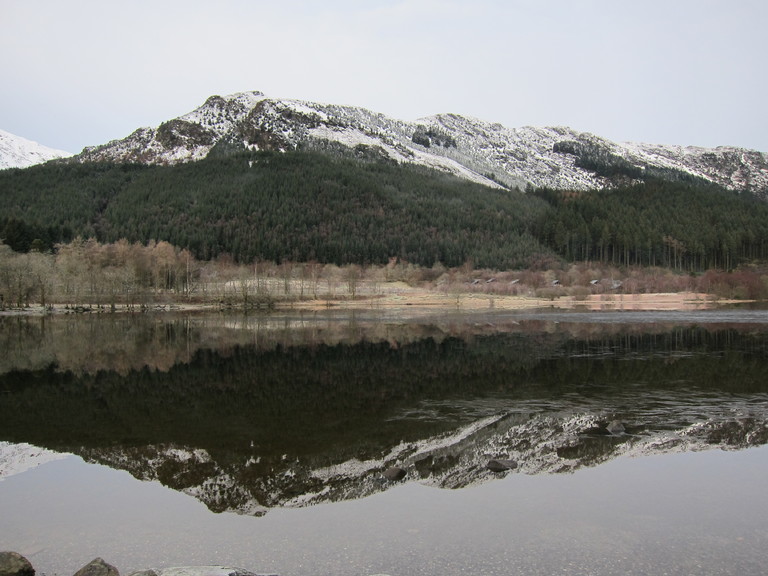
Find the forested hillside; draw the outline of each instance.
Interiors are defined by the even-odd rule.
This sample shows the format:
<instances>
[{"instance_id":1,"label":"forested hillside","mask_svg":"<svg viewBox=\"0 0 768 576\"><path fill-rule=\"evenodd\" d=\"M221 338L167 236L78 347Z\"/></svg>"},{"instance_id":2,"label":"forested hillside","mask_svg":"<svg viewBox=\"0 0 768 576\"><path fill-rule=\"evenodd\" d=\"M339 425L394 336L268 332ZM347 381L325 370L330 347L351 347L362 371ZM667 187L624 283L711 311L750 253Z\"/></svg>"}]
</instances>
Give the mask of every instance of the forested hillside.
<instances>
[{"instance_id":1,"label":"forested hillside","mask_svg":"<svg viewBox=\"0 0 768 576\"><path fill-rule=\"evenodd\" d=\"M589 260L619 265L665 266L692 271L710 268L731 268L746 261L768 260L768 204L746 192L738 193L697 181L653 182L596 191L537 190L530 194L490 188L422 167L398 164L377 158L370 148L357 147L358 156L314 152L214 154L202 161L174 166L91 163L57 163L0 172L0 239L16 251L48 250L77 236L111 243L123 238L131 242L165 241L190 252L199 259L210 259L226 253L242 263L257 260L382 264L394 257L423 266L473 264L478 267L502 269L519 268L560 257L568 261Z\"/></svg>"},{"instance_id":2,"label":"forested hillside","mask_svg":"<svg viewBox=\"0 0 768 576\"><path fill-rule=\"evenodd\" d=\"M531 226L549 209L542 199L486 187L417 166L399 166L392 163L336 157L318 153L263 153L218 157L174 167L98 164L59 164L0 173L0 200L5 221L0 223L0 235L6 229L6 244L23 249L41 234L54 241L80 235L110 242L123 238L133 241L164 240L193 252L198 258L208 259L227 252L239 261L266 260L318 261L336 263L386 263L391 256L428 266L438 261L450 266L472 261L480 266L512 268L525 265L530 259L549 252L530 233Z\"/></svg>"},{"instance_id":3,"label":"forested hillside","mask_svg":"<svg viewBox=\"0 0 768 576\"><path fill-rule=\"evenodd\" d=\"M729 269L742 262L768 259L768 204L749 193L732 192L704 183L651 181L647 183L601 191L577 192L538 190L536 195L548 201L552 206L537 233L538 239L570 261L590 260L622 265L661 266L692 271L714 268Z\"/></svg>"}]
</instances>

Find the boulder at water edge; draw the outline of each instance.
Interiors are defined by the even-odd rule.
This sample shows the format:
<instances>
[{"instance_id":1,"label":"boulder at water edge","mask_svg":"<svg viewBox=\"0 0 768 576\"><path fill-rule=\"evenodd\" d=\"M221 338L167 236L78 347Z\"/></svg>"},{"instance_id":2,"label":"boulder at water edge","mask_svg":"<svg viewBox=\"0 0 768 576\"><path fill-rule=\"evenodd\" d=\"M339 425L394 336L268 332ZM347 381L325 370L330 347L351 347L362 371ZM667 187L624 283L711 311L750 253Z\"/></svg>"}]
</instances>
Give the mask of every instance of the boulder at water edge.
<instances>
[{"instance_id":1,"label":"boulder at water edge","mask_svg":"<svg viewBox=\"0 0 768 576\"><path fill-rule=\"evenodd\" d=\"M18 553L10 551L0 552L0 576L34 576L35 570L27 559Z\"/></svg>"},{"instance_id":2,"label":"boulder at water edge","mask_svg":"<svg viewBox=\"0 0 768 576\"><path fill-rule=\"evenodd\" d=\"M119 571L113 566L107 563L101 558L96 558L76 572L74 576L119 576Z\"/></svg>"}]
</instances>

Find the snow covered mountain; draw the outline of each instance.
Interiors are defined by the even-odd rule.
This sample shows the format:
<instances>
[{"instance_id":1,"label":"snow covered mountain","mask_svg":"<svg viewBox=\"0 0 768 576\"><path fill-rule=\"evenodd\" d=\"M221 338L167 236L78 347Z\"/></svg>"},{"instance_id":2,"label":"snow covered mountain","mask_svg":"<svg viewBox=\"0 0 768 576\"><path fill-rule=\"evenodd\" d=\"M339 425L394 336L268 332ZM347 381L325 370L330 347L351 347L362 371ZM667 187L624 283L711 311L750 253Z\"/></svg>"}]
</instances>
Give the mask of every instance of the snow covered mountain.
<instances>
[{"instance_id":1,"label":"snow covered mountain","mask_svg":"<svg viewBox=\"0 0 768 576\"><path fill-rule=\"evenodd\" d=\"M22 168L45 162L53 159L67 157L71 156L71 153L46 147L40 144L12 134L0 129L0 169L11 168Z\"/></svg>"},{"instance_id":2,"label":"snow covered mountain","mask_svg":"<svg viewBox=\"0 0 768 576\"><path fill-rule=\"evenodd\" d=\"M587 189L605 187L618 179L637 180L650 175L670 179L700 178L737 190L751 190L768 195L768 156L764 153L735 147L702 148L613 142L588 133L578 132L566 127L527 127L510 129L498 124L453 114L439 114L411 122L395 119L358 107L323 104L290 99L272 99L259 92L245 92L222 97L213 95L200 108L153 128L140 128L124 139L85 149L76 158L80 161L108 161L168 164L200 160L216 149L283 150L337 148L341 145L359 154L378 155L398 162L421 164L492 186L523 189L527 186Z\"/></svg>"}]
</instances>

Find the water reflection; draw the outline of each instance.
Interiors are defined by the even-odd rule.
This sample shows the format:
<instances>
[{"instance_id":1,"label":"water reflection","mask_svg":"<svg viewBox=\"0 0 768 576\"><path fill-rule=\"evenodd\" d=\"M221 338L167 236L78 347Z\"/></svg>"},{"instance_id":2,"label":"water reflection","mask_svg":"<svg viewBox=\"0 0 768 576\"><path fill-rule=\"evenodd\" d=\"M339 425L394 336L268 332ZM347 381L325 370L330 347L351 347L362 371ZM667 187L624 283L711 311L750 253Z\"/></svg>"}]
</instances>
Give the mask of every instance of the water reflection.
<instances>
[{"instance_id":1,"label":"water reflection","mask_svg":"<svg viewBox=\"0 0 768 576\"><path fill-rule=\"evenodd\" d=\"M382 321L374 315L256 316L113 316L0 319L0 337L6 354L0 361L0 441L31 444L124 469L140 479L154 479L202 500L211 510L258 515L275 506L296 506L361 497L391 486L381 473L393 465L403 468L408 479L446 488L463 487L499 477L485 466L493 458L514 460L522 473L567 472L624 455L761 445L768 442L768 319L764 313L731 311L688 314L529 314L442 318L429 323Z\"/></svg>"}]
</instances>

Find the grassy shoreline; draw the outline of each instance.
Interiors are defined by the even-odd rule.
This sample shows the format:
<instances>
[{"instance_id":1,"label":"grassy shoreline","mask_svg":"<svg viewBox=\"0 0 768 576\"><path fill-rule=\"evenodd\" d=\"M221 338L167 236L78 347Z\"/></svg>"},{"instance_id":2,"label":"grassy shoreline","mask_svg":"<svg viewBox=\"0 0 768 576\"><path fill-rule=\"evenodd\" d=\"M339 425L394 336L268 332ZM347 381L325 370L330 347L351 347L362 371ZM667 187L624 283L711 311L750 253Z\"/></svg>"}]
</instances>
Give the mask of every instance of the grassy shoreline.
<instances>
[{"instance_id":1,"label":"grassy shoreline","mask_svg":"<svg viewBox=\"0 0 768 576\"><path fill-rule=\"evenodd\" d=\"M216 312L226 310L246 312L260 310L275 312L292 310L316 312L326 310L378 310L407 317L446 312L478 312L507 311L549 308L563 310L583 310L682 311L707 309L727 305L756 302L752 300L737 300L720 298L714 295L698 292L681 292L592 294L581 296L566 295L550 297L490 294L471 292L447 293L423 288L401 287L396 290L375 294L360 294L354 298L340 296L311 299L290 299L270 301L268 307L244 307L235 303L223 304L219 302L199 303L169 299L139 306L119 304L114 307L102 305L73 306L66 304L31 305L21 308L10 308L0 311L0 316L38 316L54 314L97 313L180 312Z\"/></svg>"}]
</instances>

